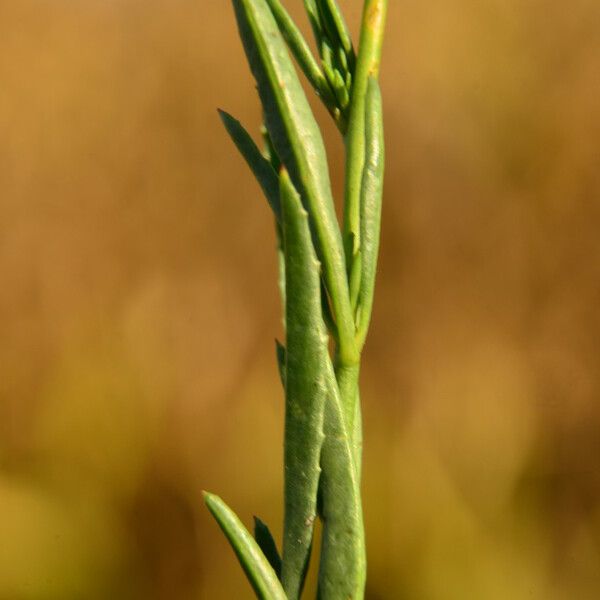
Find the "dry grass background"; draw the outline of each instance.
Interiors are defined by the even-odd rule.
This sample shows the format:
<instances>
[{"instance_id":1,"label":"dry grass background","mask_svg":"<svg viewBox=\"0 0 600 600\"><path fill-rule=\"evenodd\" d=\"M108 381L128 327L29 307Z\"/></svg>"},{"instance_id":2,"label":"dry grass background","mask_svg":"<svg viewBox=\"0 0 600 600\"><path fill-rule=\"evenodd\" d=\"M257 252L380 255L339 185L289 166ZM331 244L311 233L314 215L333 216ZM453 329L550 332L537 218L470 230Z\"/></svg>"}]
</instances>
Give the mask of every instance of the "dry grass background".
<instances>
[{"instance_id":1,"label":"dry grass background","mask_svg":"<svg viewBox=\"0 0 600 600\"><path fill-rule=\"evenodd\" d=\"M227 2L218 0L0 0L0 600L251 598L231 553L200 502L203 488L221 493L248 523L256 512L280 534L282 405L272 340L280 333L272 222L257 187L220 127L214 108L224 106L256 131L260 112ZM372 331L364 360L365 451L364 490L370 561L368 599L593 599L600 595L600 9L597 0L392 0L383 72L388 151L381 268ZM319 108L330 148L338 198L341 145ZM341 2L355 31L361 2ZM287 2L300 19L301 1Z\"/></svg>"}]
</instances>

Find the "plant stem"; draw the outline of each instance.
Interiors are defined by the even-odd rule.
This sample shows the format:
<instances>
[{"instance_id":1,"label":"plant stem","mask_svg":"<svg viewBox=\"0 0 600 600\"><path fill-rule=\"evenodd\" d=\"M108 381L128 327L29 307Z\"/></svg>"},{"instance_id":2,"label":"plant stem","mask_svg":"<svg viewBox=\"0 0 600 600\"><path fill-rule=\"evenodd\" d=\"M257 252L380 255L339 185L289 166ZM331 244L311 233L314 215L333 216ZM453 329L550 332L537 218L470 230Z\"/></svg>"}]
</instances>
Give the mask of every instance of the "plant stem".
<instances>
[{"instance_id":1,"label":"plant stem","mask_svg":"<svg viewBox=\"0 0 600 600\"><path fill-rule=\"evenodd\" d=\"M280 0L232 0L242 40L263 107L265 150L262 154L246 130L231 115L220 113L226 128L259 182L275 216L279 265L279 283L284 311L285 346L277 342L277 361L286 399L284 449L284 531L281 557L267 527L257 519L254 541L238 518L217 498L207 494L206 503L227 536L259 598L266 600L300 600L311 553L316 515L323 524L317 600L363 600L366 577L366 550L361 498L362 425L359 384L360 359L371 316L378 253L383 181L384 146L381 96L377 79L388 0L365 0L358 56L336 0L304 0L320 54L320 65ZM337 221L323 139L286 47L285 42L345 136L346 164L343 227ZM330 354L330 340L335 350Z\"/></svg>"},{"instance_id":2,"label":"plant stem","mask_svg":"<svg viewBox=\"0 0 600 600\"><path fill-rule=\"evenodd\" d=\"M335 370L336 379L338 384L346 421L347 431L351 433L354 429L356 418L356 401L359 384L359 375L360 367L359 363L352 365L346 365L337 363Z\"/></svg>"}]
</instances>

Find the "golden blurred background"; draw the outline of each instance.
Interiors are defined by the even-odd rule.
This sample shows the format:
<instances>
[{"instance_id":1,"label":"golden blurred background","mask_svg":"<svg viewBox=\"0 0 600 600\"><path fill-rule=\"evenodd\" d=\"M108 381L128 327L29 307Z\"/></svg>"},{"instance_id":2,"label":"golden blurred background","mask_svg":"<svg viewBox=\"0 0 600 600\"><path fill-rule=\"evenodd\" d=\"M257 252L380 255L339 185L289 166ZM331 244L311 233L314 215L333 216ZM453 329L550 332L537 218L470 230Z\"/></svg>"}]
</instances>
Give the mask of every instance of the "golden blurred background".
<instances>
[{"instance_id":1,"label":"golden blurred background","mask_svg":"<svg viewBox=\"0 0 600 600\"><path fill-rule=\"evenodd\" d=\"M273 339L281 334L272 220L256 184L222 129L215 108L225 107L258 134L260 108L237 35L230 2L217 0L0 0L0 600L166 600L252 598L251 592L227 544L201 503L202 488L221 494L249 526L256 513L280 536L282 515L282 398L275 365ZM600 595L600 8L598 0L391 0L382 78L387 126L387 168L381 264L373 324L362 368L365 433L364 495L369 555L368 599L446 600L597 599ZM314 104L329 146L335 191L340 196L342 146L323 110ZM340 1L356 33L362 2ZM286 3L304 27L301 0Z\"/></svg>"}]
</instances>

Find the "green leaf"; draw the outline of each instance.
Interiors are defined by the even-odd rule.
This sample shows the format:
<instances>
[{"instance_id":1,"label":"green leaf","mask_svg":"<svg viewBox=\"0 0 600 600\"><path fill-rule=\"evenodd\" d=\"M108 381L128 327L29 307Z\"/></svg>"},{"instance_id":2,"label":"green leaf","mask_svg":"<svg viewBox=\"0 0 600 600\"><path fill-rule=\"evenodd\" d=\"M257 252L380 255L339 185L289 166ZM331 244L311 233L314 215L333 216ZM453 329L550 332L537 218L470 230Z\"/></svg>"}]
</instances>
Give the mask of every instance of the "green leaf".
<instances>
[{"instance_id":1,"label":"green leaf","mask_svg":"<svg viewBox=\"0 0 600 600\"><path fill-rule=\"evenodd\" d=\"M333 337L337 345L339 342L339 338L336 324L333 317L331 309L330 302L326 288L321 280L321 305L323 317L326 326L328 330Z\"/></svg>"},{"instance_id":2,"label":"green leaf","mask_svg":"<svg viewBox=\"0 0 600 600\"><path fill-rule=\"evenodd\" d=\"M317 0L317 5L321 15L321 20L328 32L330 38L332 42L338 42L343 50L347 57L351 57L351 60L354 61L354 53L350 34L342 14L335 0Z\"/></svg>"},{"instance_id":3,"label":"green leaf","mask_svg":"<svg viewBox=\"0 0 600 600\"><path fill-rule=\"evenodd\" d=\"M280 379L283 387L285 390L286 382L286 351L285 347L277 340L275 340L276 344L276 355Z\"/></svg>"},{"instance_id":4,"label":"green leaf","mask_svg":"<svg viewBox=\"0 0 600 600\"><path fill-rule=\"evenodd\" d=\"M346 136L346 171L344 209L344 246L350 271L357 268L351 264L362 241L360 237L360 206L363 170L365 162L365 105L369 78L376 78L378 73L387 8L387 0L365 0L362 19L360 43L356 65L353 76L349 114L349 124ZM350 236L354 234L354 248L351 244Z\"/></svg>"},{"instance_id":5,"label":"green leaf","mask_svg":"<svg viewBox=\"0 0 600 600\"><path fill-rule=\"evenodd\" d=\"M233 141L254 174L262 189L278 221L281 219L281 212L279 196L279 189L278 176L271 165L270 161L263 156L251 137L239 121L225 111L219 110L219 114L226 129Z\"/></svg>"},{"instance_id":6,"label":"green leaf","mask_svg":"<svg viewBox=\"0 0 600 600\"><path fill-rule=\"evenodd\" d=\"M357 384L355 393L356 395L353 427L352 434L352 445L354 453L356 476L359 487L360 486L362 470L362 449L363 443L362 420L362 411L359 386Z\"/></svg>"},{"instance_id":7,"label":"green leaf","mask_svg":"<svg viewBox=\"0 0 600 600\"><path fill-rule=\"evenodd\" d=\"M269 529L265 523L255 516L254 519L254 536L265 557L266 557L277 576L280 577L281 573L281 559L274 539Z\"/></svg>"},{"instance_id":8,"label":"green leaf","mask_svg":"<svg viewBox=\"0 0 600 600\"><path fill-rule=\"evenodd\" d=\"M312 86L323 101L327 108L331 111L336 107L335 98L306 41L291 17L279 0L267 0L273 14L279 26L281 32L297 62Z\"/></svg>"},{"instance_id":9,"label":"green leaf","mask_svg":"<svg viewBox=\"0 0 600 600\"><path fill-rule=\"evenodd\" d=\"M352 267L349 284L350 290L350 295L352 307L356 309L360 289L361 277L361 270L362 256L359 247L353 258ZM351 239L353 239L353 234Z\"/></svg>"},{"instance_id":10,"label":"green leaf","mask_svg":"<svg viewBox=\"0 0 600 600\"><path fill-rule=\"evenodd\" d=\"M261 127L261 135L263 139L264 143L263 156L268 160L275 171L278 173L281 167L281 163L273 146L269 135L265 125L263 124Z\"/></svg>"},{"instance_id":11,"label":"green leaf","mask_svg":"<svg viewBox=\"0 0 600 600\"><path fill-rule=\"evenodd\" d=\"M317 254L323 265L323 273L328 292L331 298L340 339L340 352L345 361L354 361L358 359L354 337L354 322L349 300L345 261L341 236L335 212L324 145L321 134L290 59L283 39L266 0L233 0L240 33L249 62L257 84L264 111L266 125L276 151L310 214L311 227L314 234Z\"/></svg>"},{"instance_id":12,"label":"green leaf","mask_svg":"<svg viewBox=\"0 0 600 600\"><path fill-rule=\"evenodd\" d=\"M348 59L343 49L344 48L339 47L337 52L337 56L339 63L342 68L343 71L347 73L347 76L351 74L349 70Z\"/></svg>"},{"instance_id":13,"label":"green leaf","mask_svg":"<svg viewBox=\"0 0 600 600\"><path fill-rule=\"evenodd\" d=\"M274 570L265 557L258 544L250 534L235 514L218 496L204 492L204 501L229 541L241 564L259 600L286 600L286 596Z\"/></svg>"},{"instance_id":14,"label":"green leaf","mask_svg":"<svg viewBox=\"0 0 600 600\"><path fill-rule=\"evenodd\" d=\"M286 319L287 324L285 373L286 407L284 454L285 462L284 501L284 526L282 580L285 591L290 599L300 598L311 550L316 512L316 500L320 474L320 456L323 437L323 415L326 393L323 366L328 359L327 338L321 312L321 301L319 264L313 248L307 215L286 171L282 170L280 177L287 292Z\"/></svg>"},{"instance_id":15,"label":"green leaf","mask_svg":"<svg viewBox=\"0 0 600 600\"><path fill-rule=\"evenodd\" d=\"M329 84L333 87L335 80L334 66L333 55L333 51L329 42L327 39L324 39L321 44L321 51L322 65L325 75L328 80Z\"/></svg>"},{"instance_id":16,"label":"green leaf","mask_svg":"<svg viewBox=\"0 0 600 600\"><path fill-rule=\"evenodd\" d=\"M358 323L358 336L360 347L364 344L370 320L372 309L379 247L384 169L384 138L381 95L378 83L374 77L369 77L365 111L365 160L361 190L361 276L358 303L360 307L360 319Z\"/></svg>"},{"instance_id":17,"label":"green leaf","mask_svg":"<svg viewBox=\"0 0 600 600\"><path fill-rule=\"evenodd\" d=\"M331 362L326 360L327 387L328 392L325 410L324 432L325 438L322 449L321 464L322 470L320 488L323 528L319 577L319 599L324 600L363 599L366 574L366 560L359 476L357 464L360 459L360 449L354 446L358 432L347 424L344 407ZM357 402L356 387L350 386L349 394L353 402Z\"/></svg>"},{"instance_id":18,"label":"green leaf","mask_svg":"<svg viewBox=\"0 0 600 600\"><path fill-rule=\"evenodd\" d=\"M346 109L349 103L349 96L348 91L345 86L345 82L339 70L336 69L334 72L334 79L333 83L334 91L338 100L339 105L342 109Z\"/></svg>"},{"instance_id":19,"label":"green leaf","mask_svg":"<svg viewBox=\"0 0 600 600\"><path fill-rule=\"evenodd\" d=\"M316 2L315 0L304 0L304 4L308 17L310 23L312 28L317 47L320 47L321 41L323 37L323 30Z\"/></svg>"}]
</instances>

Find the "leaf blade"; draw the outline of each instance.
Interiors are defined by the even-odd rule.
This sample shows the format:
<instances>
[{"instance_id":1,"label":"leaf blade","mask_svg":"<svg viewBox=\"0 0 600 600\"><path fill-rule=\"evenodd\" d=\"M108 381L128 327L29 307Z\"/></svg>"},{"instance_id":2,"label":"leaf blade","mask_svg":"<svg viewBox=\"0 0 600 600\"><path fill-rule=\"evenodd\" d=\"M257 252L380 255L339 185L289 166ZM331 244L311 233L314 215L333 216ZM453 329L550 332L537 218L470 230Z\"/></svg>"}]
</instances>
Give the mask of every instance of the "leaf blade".
<instances>
[{"instance_id":1,"label":"leaf blade","mask_svg":"<svg viewBox=\"0 0 600 600\"><path fill-rule=\"evenodd\" d=\"M227 131L231 138L250 168L262 189L275 215L277 221L281 221L281 212L279 196L279 186L277 174L267 159L262 154L249 134L239 121L225 111L218 109L219 115Z\"/></svg>"},{"instance_id":2,"label":"leaf blade","mask_svg":"<svg viewBox=\"0 0 600 600\"><path fill-rule=\"evenodd\" d=\"M324 600L339 600L349 598L363 598L366 575L366 557L364 541L364 531L360 491L359 471L360 449L355 447L357 432L347 424L345 409L330 360L326 364L327 386L328 392L325 410L324 429L325 437L322 449L321 461L322 471L320 486L321 500L321 516L323 527L319 576L319 599ZM353 401L358 402L358 397L354 396Z\"/></svg>"},{"instance_id":3,"label":"leaf blade","mask_svg":"<svg viewBox=\"0 0 600 600\"><path fill-rule=\"evenodd\" d=\"M360 247L360 198L365 157L365 106L369 77L377 77L387 11L387 0L365 0L363 11L359 49L353 78L349 112L349 125L346 135L346 171L344 209L344 245L350 270L357 269L352 263Z\"/></svg>"},{"instance_id":4,"label":"leaf blade","mask_svg":"<svg viewBox=\"0 0 600 600\"><path fill-rule=\"evenodd\" d=\"M385 152L381 93L376 77L369 78L365 108L365 161L361 189L361 216L360 220L361 232L361 275L358 302L360 309L360 318L357 325L359 346L364 344L372 312L379 247L384 173Z\"/></svg>"},{"instance_id":5,"label":"leaf blade","mask_svg":"<svg viewBox=\"0 0 600 600\"><path fill-rule=\"evenodd\" d=\"M287 289L286 320L285 385L286 397L284 455L285 464L284 501L284 525L282 577L283 586L290 599L298 599L302 589L311 551L315 518L317 513L317 496L320 474L320 457L323 438L323 418L326 390L323 375L323 364L327 358L327 337L322 317L319 266L312 243L307 214L286 171L280 173Z\"/></svg>"},{"instance_id":6,"label":"leaf blade","mask_svg":"<svg viewBox=\"0 0 600 600\"><path fill-rule=\"evenodd\" d=\"M255 516L254 519L254 536L265 557L273 569L278 578L281 576L281 559L274 539L267 525L262 520Z\"/></svg>"},{"instance_id":7,"label":"leaf blade","mask_svg":"<svg viewBox=\"0 0 600 600\"><path fill-rule=\"evenodd\" d=\"M340 43L345 55L354 61L354 51L350 34L344 18L335 0L318 0L318 4L323 14L323 20L329 23L330 32L330 36Z\"/></svg>"},{"instance_id":8,"label":"leaf blade","mask_svg":"<svg viewBox=\"0 0 600 600\"><path fill-rule=\"evenodd\" d=\"M232 510L216 495L204 491L204 502L229 541L257 596L261 600L288 600L275 572L265 557L259 546Z\"/></svg>"},{"instance_id":9,"label":"leaf blade","mask_svg":"<svg viewBox=\"0 0 600 600\"><path fill-rule=\"evenodd\" d=\"M276 339L276 356L278 368L279 375L282 386L285 391L286 379L286 350L284 346Z\"/></svg>"}]
</instances>

